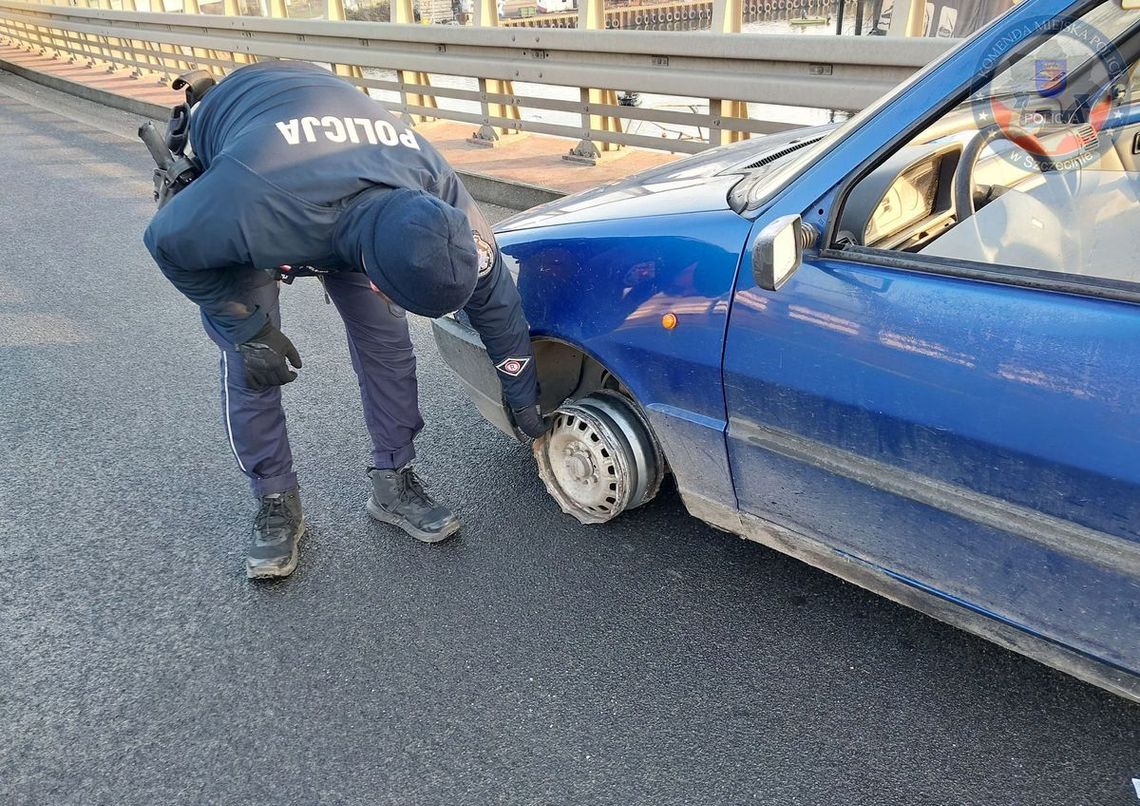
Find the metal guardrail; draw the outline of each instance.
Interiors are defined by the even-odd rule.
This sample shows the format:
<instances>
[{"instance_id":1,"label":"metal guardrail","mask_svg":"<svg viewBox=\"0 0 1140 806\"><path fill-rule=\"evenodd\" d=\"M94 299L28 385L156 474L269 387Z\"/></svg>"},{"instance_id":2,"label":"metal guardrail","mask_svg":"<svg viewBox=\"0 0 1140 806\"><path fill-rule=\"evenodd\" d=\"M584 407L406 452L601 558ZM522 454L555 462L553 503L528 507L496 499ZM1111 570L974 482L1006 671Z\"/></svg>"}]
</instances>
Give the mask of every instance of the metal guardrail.
<instances>
[{"instance_id":1,"label":"metal guardrail","mask_svg":"<svg viewBox=\"0 0 1140 806\"><path fill-rule=\"evenodd\" d=\"M626 31L530 29L284 19L201 14L116 11L0 0L0 37L60 58L129 69L141 78L149 74L163 79L196 65L224 72L260 58L288 58L328 64L389 108L404 115L467 122L480 127L474 137L490 141L514 132L535 132L579 139L577 154L596 158L598 150L628 145L690 154L735 138L791 128L786 120L757 119L749 114L747 103L851 111L863 108L955 44L949 40L870 37L828 37ZM634 107L617 104L614 90L690 98L691 109ZM575 89L578 97L548 97L542 86ZM658 137L633 131L641 122L658 127ZM687 138L659 136L670 130L691 133ZM543 117L562 115L564 122L534 118ZM515 84L536 85L516 93Z\"/></svg>"}]
</instances>

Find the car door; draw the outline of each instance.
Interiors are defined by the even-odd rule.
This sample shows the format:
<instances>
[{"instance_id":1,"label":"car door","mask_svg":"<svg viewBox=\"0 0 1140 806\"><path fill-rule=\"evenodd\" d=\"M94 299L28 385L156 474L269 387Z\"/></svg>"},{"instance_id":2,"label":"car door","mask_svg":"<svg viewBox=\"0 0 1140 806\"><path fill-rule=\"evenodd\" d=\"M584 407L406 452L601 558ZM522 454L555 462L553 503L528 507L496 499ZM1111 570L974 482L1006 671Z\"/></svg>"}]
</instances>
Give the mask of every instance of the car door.
<instances>
[{"instance_id":1,"label":"car door","mask_svg":"<svg viewBox=\"0 0 1140 806\"><path fill-rule=\"evenodd\" d=\"M963 150L987 125L959 131L946 122L961 104L863 165L821 197L802 189L785 194L754 223L756 234L781 215L803 215L824 232L778 292L760 288L744 264L732 304L724 361L730 464L739 507L753 525L775 524L786 535L878 576L1130 672L1140 673L1140 291L1138 175L1104 153L1069 174L1043 169L1038 177L1008 178L1017 129L1003 132L978 153L977 170L1010 183L979 203L978 213L926 211L928 229L869 245L841 225L876 168L915 148L961 160ZM1107 7L1121 51L1135 64L1134 18L1103 2L1089 13L1100 22ZM941 172L950 194L960 161ZM903 192L886 201L891 216L907 201Z\"/></svg>"}]
</instances>

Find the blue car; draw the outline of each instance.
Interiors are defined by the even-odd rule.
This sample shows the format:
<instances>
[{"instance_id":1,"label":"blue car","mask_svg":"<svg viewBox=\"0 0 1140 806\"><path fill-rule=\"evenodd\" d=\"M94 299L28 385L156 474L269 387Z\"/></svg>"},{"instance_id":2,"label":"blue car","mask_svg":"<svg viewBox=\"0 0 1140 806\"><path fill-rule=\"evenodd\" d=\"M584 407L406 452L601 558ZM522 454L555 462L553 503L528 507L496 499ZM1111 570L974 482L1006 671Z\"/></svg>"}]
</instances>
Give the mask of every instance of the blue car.
<instances>
[{"instance_id":1,"label":"blue car","mask_svg":"<svg viewBox=\"0 0 1140 806\"><path fill-rule=\"evenodd\" d=\"M540 476L563 510L584 523L602 523L652 499L666 474L672 474L688 512L713 526L749 538L1133 700L1140 700L1140 236L1140 4L1135 0L1026 0L880 101L839 127L803 129L707 152L516 216L498 230L503 259L516 275L535 343L544 410L553 413L553 430L533 445ZM460 314L434 323L442 353L487 419L513 434L491 363Z\"/></svg>"}]
</instances>

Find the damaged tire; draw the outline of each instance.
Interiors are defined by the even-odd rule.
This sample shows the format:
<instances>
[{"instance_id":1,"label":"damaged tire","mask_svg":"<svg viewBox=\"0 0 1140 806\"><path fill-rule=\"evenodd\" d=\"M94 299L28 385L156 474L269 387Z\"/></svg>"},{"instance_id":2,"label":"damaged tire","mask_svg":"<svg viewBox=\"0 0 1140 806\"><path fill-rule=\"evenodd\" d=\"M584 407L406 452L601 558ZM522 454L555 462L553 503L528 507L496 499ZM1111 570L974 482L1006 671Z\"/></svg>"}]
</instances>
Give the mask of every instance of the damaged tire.
<instances>
[{"instance_id":1,"label":"damaged tire","mask_svg":"<svg viewBox=\"0 0 1140 806\"><path fill-rule=\"evenodd\" d=\"M540 478L562 510L584 524L605 523L620 514L650 501L658 492L665 470L663 457L647 421L633 402L615 391L598 391L580 399L563 404L554 414L551 431L533 444Z\"/></svg>"}]
</instances>

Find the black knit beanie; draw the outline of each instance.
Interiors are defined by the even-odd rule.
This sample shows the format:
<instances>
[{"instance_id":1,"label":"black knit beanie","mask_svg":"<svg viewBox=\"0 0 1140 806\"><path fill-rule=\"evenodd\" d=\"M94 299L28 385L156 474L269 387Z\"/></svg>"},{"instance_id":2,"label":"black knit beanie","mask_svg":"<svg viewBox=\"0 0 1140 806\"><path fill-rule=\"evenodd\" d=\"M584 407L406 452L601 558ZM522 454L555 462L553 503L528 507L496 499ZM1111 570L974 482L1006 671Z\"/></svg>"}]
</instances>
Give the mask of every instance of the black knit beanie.
<instances>
[{"instance_id":1,"label":"black knit beanie","mask_svg":"<svg viewBox=\"0 0 1140 806\"><path fill-rule=\"evenodd\" d=\"M399 306L414 314L435 318L460 309L469 301L477 282L479 260L470 224L464 213L422 190L396 189L371 199L360 220L360 247L364 270L376 287Z\"/></svg>"}]
</instances>

